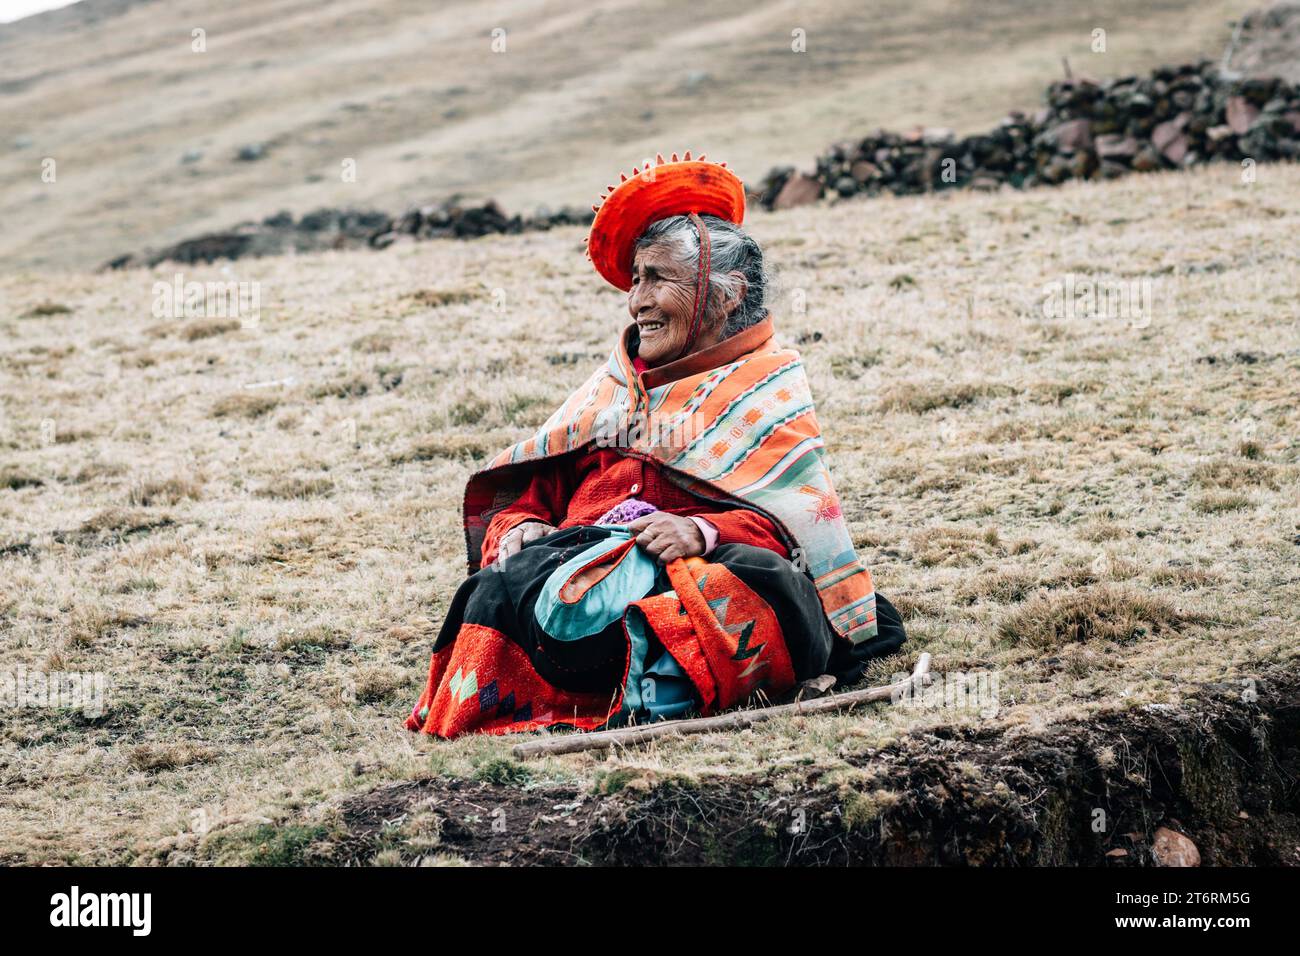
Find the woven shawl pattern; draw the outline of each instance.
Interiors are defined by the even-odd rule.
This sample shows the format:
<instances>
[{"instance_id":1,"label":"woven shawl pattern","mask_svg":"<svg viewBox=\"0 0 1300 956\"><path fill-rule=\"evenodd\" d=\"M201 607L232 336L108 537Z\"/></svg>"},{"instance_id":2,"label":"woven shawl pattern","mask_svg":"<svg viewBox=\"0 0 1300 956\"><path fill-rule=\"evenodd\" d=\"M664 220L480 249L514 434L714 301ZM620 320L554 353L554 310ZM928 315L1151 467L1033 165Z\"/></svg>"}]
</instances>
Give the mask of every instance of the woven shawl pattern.
<instances>
[{"instance_id":1,"label":"woven shawl pattern","mask_svg":"<svg viewBox=\"0 0 1300 956\"><path fill-rule=\"evenodd\" d=\"M555 411L532 436L502 451L466 485L464 516L470 568L475 570L490 517L519 498L536 463L596 442L662 465L670 479L700 497L755 509L772 519L791 544L793 558L813 579L828 621L840 636L856 644L876 636L875 595L871 575L857 558L826 463L812 396L798 353L769 342L722 366L645 390L621 339L606 362Z\"/></svg>"}]
</instances>

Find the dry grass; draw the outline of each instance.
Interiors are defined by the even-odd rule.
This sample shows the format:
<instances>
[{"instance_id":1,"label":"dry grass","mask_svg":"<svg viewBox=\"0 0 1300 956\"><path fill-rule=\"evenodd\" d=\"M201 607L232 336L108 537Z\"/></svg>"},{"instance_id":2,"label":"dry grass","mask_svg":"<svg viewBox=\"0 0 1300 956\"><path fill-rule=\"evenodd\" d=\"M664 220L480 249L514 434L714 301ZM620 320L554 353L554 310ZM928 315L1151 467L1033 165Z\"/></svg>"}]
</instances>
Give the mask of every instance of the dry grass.
<instances>
[{"instance_id":1,"label":"dry grass","mask_svg":"<svg viewBox=\"0 0 1300 956\"><path fill-rule=\"evenodd\" d=\"M1128 644L1147 637L1161 638L1177 634L1190 623L1199 623L1197 616L1184 613L1165 596L1127 586L1104 585L1056 594L1040 594L1004 618L998 628L1000 636L1015 644L1022 644L1038 649L1055 649L1065 644L1101 641Z\"/></svg>"},{"instance_id":2,"label":"dry grass","mask_svg":"<svg viewBox=\"0 0 1300 956\"><path fill-rule=\"evenodd\" d=\"M146 532L171 523L171 519L164 515L157 515L145 509L110 507L94 514L81 523L79 530L84 533L92 535L102 535L107 534L126 535L141 532Z\"/></svg>"},{"instance_id":3,"label":"dry grass","mask_svg":"<svg viewBox=\"0 0 1300 956\"><path fill-rule=\"evenodd\" d=\"M213 405L212 414L216 417L235 416L249 418L259 418L274 409L279 404L280 398L275 395L260 393L241 392L222 397Z\"/></svg>"},{"instance_id":4,"label":"dry grass","mask_svg":"<svg viewBox=\"0 0 1300 956\"><path fill-rule=\"evenodd\" d=\"M180 335L184 341L193 342L226 334L238 330L241 326L240 322L232 320L210 319L192 323L186 326L181 330Z\"/></svg>"},{"instance_id":5,"label":"dry grass","mask_svg":"<svg viewBox=\"0 0 1300 956\"><path fill-rule=\"evenodd\" d=\"M186 342L182 322L160 337L148 303L157 272L0 279L4 481L0 482L0 667L105 673L110 686L104 715L22 707L0 720L0 825L5 859L58 862L143 861L159 851L230 860L310 857L337 797L430 771L510 777L509 739L427 740L400 728L426 670L429 645L465 566L458 515L463 481L486 457L538 422L604 355L626 316L621 295L600 285L582 256L580 229L239 264L240 279L264 283L259 326ZM999 713L886 711L776 721L744 732L672 741L629 755L556 757L527 767L532 783L699 776L812 765L847 773L841 748L885 741L916 726L994 720L1010 735L1102 709L1180 703L1201 682L1249 675L1264 662L1297 659L1300 538L1300 344L1295 298L1300 167L1266 167L1248 189L1228 167L1027 194L920 197L753 217L752 228L782 273L775 320L785 341L801 341L850 529L881 588L904 612L912 638L902 659L878 663L869 676L881 680L930 650L938 673L994 668L1001 677ZM1041 287L1088 262L1166 282L1178 306L1139 330L1122 321L1042 318ZM414 304L436 275L438 288L500 288L503 299ZM852 820L868 826L880 804L867 787ZM43 301L67 302L70 313L19 318ZM71 442L42 440L49 419ZM799 289L808 311L786 307ZM216 279L217 267L185 278Z\"/></svg>"},{"instance_id":6,"label":"dry grass","mask_svg":"<svg viewBox=\"0 0 1300 956\"><path fill-rule=\"evenodd\" d=\"M135 769L152 774L200 763L209 763L217 757L212 749L185 744L161 745L142 745L132 749L130 756L130 764Z\"/></svg>"},{"instance_id":7,"label":"dry grass","mask_svg":"<svg viewBox=\"0 0 1300 956\"><path fill-rule=\"evenodd\" d=\"M177 476L169 478L144 481L132 489L128 499L130 504L138 506L173 505L185 499L197 500L202 496L201 485L187 477Z\"/></svg>"}]
</instances>

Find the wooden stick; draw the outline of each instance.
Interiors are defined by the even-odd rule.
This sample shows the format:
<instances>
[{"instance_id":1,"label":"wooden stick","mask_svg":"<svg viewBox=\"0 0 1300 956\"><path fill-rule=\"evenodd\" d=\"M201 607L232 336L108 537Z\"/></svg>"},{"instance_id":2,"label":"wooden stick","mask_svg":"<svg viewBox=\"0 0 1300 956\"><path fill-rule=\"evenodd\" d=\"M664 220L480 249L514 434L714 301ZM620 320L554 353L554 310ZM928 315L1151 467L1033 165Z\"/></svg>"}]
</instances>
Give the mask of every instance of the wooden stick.
<instances>
[{"instance_id":1,"label":"wooden stick","mask_svg":"<svg viewBox=\"0 0 1300 956\"><path fill-rule=\"evenodd\" d=\"M922 652L910 677L891 684L777 706L736 711L712 717L663 721L641 726L627 727L589 733L576 733L530 741L513 746L512 753L516 759L522 760L548 754L561 754L639 744L662 737L741 729L779 716L824 713L849 709L856 705L893 699L930 683L929 673L931 656L928 652Z\"/></svg>"}]
</instances>

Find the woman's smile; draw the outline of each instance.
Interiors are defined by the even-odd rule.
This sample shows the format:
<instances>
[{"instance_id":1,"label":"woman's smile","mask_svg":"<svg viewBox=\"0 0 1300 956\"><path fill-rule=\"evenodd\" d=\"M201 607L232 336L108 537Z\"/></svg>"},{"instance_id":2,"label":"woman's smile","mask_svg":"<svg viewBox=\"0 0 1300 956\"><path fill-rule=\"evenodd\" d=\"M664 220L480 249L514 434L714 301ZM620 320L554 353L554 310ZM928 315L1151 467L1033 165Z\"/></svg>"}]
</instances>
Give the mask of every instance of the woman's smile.
<instances>
[{"instance_id":1,"label":"woman's smile","mask_svg":"<svg viewBox=\"0 0 1300 956\"><path fill-rule=\"evenodd\" d=\"M666 241L637 249L634 260L632 287L629 291L628 307L639 334L638 356L652 368L678 358L686 346L694 308L696 271L689 262L681 261L675 256L676 246ZM695 349L706 347L718 341L726 315L720 302L715 302L713 311L701 328Z\"/></svg>"}]
</instances>

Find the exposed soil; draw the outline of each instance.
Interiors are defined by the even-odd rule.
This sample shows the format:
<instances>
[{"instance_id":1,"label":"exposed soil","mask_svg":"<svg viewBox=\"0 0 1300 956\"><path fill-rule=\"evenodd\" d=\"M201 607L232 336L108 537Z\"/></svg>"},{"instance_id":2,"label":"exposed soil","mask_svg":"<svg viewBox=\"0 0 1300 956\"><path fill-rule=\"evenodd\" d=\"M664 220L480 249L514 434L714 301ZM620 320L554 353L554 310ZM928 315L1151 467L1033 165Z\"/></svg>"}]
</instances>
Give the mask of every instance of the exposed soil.
<instances>
[{"instance_id":1,"label":"exposed soil","mask_svg":"<svg viewBox=\"0 0 1300 956\"><path fill-rule=\"evenodd\" d=\"M823 783L824 769L778 769L765 776L689 781L621 768L606 775L593 794L569 787L530 787L461 779L433 779L384 787L343 803L344 836L333 844L330 862L368 862L380 848L398 851L405 862L432 851L480 864L590 863L972 865L1151 865L1152 834L1161 825L1185 834L1197 844L1204 865L1300 865L1300 737L1299 674L1278 668L1257 684L1253 701L1236 685L1207 685L1187 707L1148 707L1052 727L1037 735L1010 738L1000 729L916 733L890 746L844 755L849 763L875 774L860 789ZM414 814L424 814L438 834L414 851L399 834Z\"/></svg>"}]
</instances>

